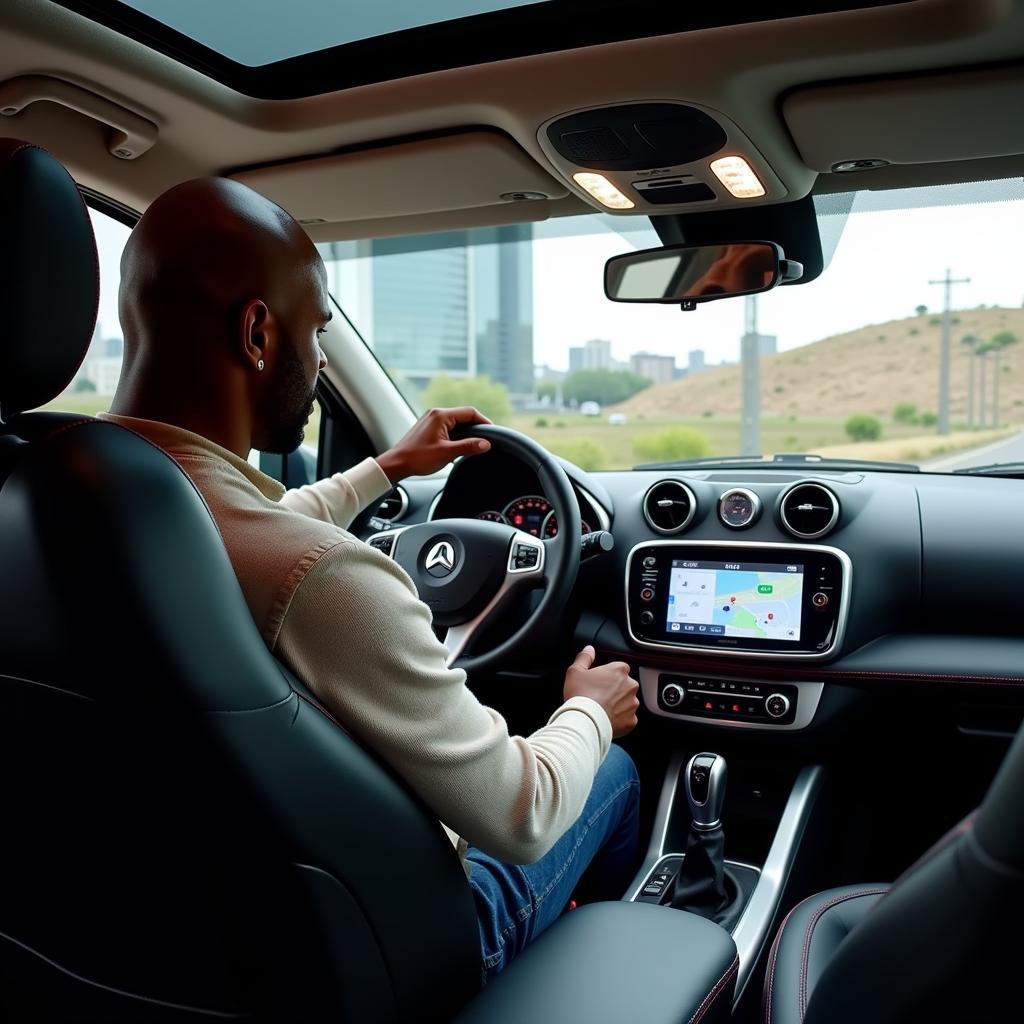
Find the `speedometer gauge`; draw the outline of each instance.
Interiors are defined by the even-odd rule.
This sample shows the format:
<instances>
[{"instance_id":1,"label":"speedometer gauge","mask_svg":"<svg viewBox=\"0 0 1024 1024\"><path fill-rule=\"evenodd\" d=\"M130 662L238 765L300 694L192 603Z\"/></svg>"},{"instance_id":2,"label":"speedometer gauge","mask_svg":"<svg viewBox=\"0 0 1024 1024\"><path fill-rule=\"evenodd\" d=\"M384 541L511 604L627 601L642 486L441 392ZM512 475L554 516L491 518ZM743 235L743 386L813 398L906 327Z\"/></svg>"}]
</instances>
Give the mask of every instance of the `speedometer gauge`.
<instances>
[{"instance_id":1,"label":"speedometer gauge","mask_svg":"<svg viewBox=\"0 0 1024 1024\"><path fill-rule=\"evenodd\" d=\"M558 523L556 514L552 511L547 517L544 522L543 529L543 538L548 539L555 538L558 534ZM591 527L586 521L581 519L581 535L588 535L591 531Z\"/></svg>"},{"instance_id":2,"label":"speedometer gauge","mask_svg":"<svg viewBox=\"0 0 1024 1024\"><path fill-rule=\"evenodd\" d=\"M520 497L511 502L505 509L503 513L506 521L513 526L536 537L541 537L544 521L552 509L550 502L542 496L533 495Z\"/></svg>"},{"instance_id":3,"label":"speedometer gauge","mask_svg":"<svg viewBox=\"0 0 1024 1024\"><path fill-rule=\"evenodd\" d=\"M475 518L482 520L505 524L507 519L498 511L488 510L478 514Z\"/></svg>"},{"instance_id":4,"label":"speedometer gauge","mask_svg":"<svg viewBox=\"0 0 1024 1024\"><path fill-rule=\"evenodd\" d=\"M761 509L761 503L759 497L753 492L745 488L735 488L724 493L719 500L719 516L724 525L733 529L742 529L752 524L757 518Z\"/></svg>"}]
</instances>

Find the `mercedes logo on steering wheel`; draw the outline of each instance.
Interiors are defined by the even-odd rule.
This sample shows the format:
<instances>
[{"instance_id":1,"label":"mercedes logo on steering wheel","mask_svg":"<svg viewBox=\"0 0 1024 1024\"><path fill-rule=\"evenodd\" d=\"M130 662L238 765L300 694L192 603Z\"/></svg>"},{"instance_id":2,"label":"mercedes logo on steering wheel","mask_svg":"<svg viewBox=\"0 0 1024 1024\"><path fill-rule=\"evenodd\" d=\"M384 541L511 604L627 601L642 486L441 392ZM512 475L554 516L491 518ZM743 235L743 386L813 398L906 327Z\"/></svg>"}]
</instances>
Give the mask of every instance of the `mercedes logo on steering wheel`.
<instances>
[{"instance_id":1,"label":"mercedes logo on steering wheel","mask_svg":"<svg viewBox=\"0 0 1024 1024\"><path fill-rule=\"evenodd\" d=\"M448 575L455 569L456 557L453 545L447 541L441 541L433 546L429 551L425 561L425 569L433 577L440 578Z\"/></svg>"}]
</instances>

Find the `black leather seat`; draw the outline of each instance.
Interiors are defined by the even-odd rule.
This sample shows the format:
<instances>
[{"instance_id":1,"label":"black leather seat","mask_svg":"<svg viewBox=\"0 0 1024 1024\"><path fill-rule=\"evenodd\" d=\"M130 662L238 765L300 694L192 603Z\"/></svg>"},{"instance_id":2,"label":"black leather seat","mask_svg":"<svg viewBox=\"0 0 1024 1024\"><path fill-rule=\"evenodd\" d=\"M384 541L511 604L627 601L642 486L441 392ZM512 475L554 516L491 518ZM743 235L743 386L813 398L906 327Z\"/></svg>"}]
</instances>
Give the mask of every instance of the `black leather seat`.
<instances>
[{"instance_id":1,"label":"black leather seat","mask_svg":"<svg viewBox=\"0 0 1024 1024\"><path fill-rule=\"evenodd\" d=\"M433 815L354 741L269 654L250 616L214 522L194 486L166 454L125 428L86 417L26 412L61 392L80 365L91 336L98 294L96 247L78 190L64 169L43 150L12 140L0 140L0 418L0 706L0 1019L14 1021L172 1021L225 1020L424 1022L449 1020L480 988L480 949L474 906L461 864ZM565 918L544 937L547 993L535 992L537 953L512 966L479 1004L487 1020L520 1020L518 1005L526 995L556 1016L531 1011L534 1024L573 1024L572 1009L629 954L649 969L616 977L618 1002L590 1008L589 1024L619 1024L622 999L651 1024L727 1019L735 980L735 946L717 925L661 908L614 902Z\"/></svg>"},{"instance_id":2,"label":"black leather seat","mask_svg":"<svg viewBox=\"0 0 1024 1024\"><path fill-rule=\"evenodd\" d=\"M267 651L249 614L215 525L197 491L169 457L128 430L85 417L27 412L62 391L82 361L91 336L98 294L96 251L87 214L75 184L59 164L37 147L0 139L0 311L0 413L6 421L0 453L0 803L0 1017L6 1020L191 1020L208 1018L383 1021L448 1019L479 987L479 941L473 904L460 863L433 816L317 708Z\"/></svg>"},{"instance_id":3,"label":"black leather seat","mask_svg":"<svg viewBox=\"0 0 1024 1024\"><path fill-rule=\"evenodd\" d=\"M830 890L803 901L789 913L778 933L769 958L763 1002L765 1024L816 1024L938 1022L948 1024L1024 1020L1024 998L1018 973L1023 944L1021 928L1024 917L1024 729L1015 740L980 809L959 824L892 885L862 885Z\"/></svg>"}]
</instances>

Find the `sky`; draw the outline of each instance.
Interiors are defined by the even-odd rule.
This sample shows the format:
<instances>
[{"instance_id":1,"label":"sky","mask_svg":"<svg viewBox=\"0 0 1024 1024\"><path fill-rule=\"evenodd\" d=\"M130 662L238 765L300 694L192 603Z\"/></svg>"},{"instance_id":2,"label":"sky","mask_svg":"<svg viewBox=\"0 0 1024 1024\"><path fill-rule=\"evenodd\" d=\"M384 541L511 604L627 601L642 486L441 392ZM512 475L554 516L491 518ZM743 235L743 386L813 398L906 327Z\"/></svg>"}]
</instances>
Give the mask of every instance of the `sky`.
<instances>
[{"instance_id":1,"label":"sky","mask_svg":"<svg viewBox=\"0 0 1024 1024\"><path fill-rule=\"evenodd\" d=\"M937 312L942 308L943 288L928 284L951 268L954 277L970 277L970 283L953 287L953 308L968 309L980 304L1019 307L1024 303L1024 261L1019 250L1024 238L1024 189L1018 179L1013 188L1020 199L914 209L853 212L848 219L831 263L816 282L776 289L759 297L759 332L776 335L781 351L866 325L912 316L918 304ZM591 234L539 239L534 242L534 362L565 370L568 365L568 349L594 337L610 339L614 357L623 361L641 350L673 355L685 366L689 349L704 348L707 362L737 361L744 324L744 302L740 298L703 304L694 312L682 313L678 307L611 303L603 294L603 263L608 257L656 242L652 229L647 240L632 235L629 242L604 228ZM106 217L93 213L101 261L101 298L99 318L104 336L121 334L117 319L118 260L129 230ZM878 204L880 194L865 193L863 205ZM594 224L603 224L608 218L594 218Z\"/></svg>"},{"instance_id":2,"label":"sky","mask_svg":"<svg viewBox=\"0 0 1024 1024\"><path fill-rule=\"evenodd\" d=\"M832 261L816 281L776 289L759 297L759 333L776 335L782 351L863 326L911 316L919 303L938 313L943 307L943 288L927 283L951 269L955 278L970 277L971 283L953 287L952 307L963 310L980 304L1019 307L1024 303L1024 258L1019 250L1024 234L1024 200L922 209L853 213L848 220ZM537 242L534 252L534 362L564 369L567 365L567 348L594 337L612 340L613 357L624 361L636 350L675 355L681 365L690 349L704 348L707 362L737 361L744 325L744 300L733 298L700 305L695 312L683 312L676 306L615 304L603 297L602 268L606 258L630 250L621 238L608 234Z\"/></svg>"}]
</instances>

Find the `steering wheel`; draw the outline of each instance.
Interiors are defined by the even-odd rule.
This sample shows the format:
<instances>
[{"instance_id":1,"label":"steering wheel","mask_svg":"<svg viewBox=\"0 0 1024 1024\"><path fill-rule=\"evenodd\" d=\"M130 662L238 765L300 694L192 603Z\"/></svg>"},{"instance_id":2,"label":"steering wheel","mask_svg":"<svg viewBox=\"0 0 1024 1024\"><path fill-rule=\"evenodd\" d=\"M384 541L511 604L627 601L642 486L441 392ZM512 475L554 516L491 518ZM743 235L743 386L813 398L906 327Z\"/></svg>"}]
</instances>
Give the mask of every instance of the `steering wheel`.
<instances>
[{"instance_id":1,"label":"steering wheel","mask_svg":"<svg viewBox=\"0 0 1024 1024\"><path fill-rule=\"evenodd\" d=\"M507 663L527 647L537 624L559 613L566 604L576 580L581 553L581 526L578 502L571 483L555 456L521 433L496 425L478 425L460 430L458 436L483 437L491 442L492 450L503 451L525 462L538 476L542 490L552 504L559 526L557 536L546 541L509 525L474 519L450 518L399 528L369 538L369 542L390 556L411 576L421 599L431 608L434 623L448 628L444 642L449 651L448 662L469 672L491 669ZM502 615L510 596L525 589L544 587L543 598L513 634L492 649L474 654L468 653L477 635Z\"/></svg>"}]
</instances>

